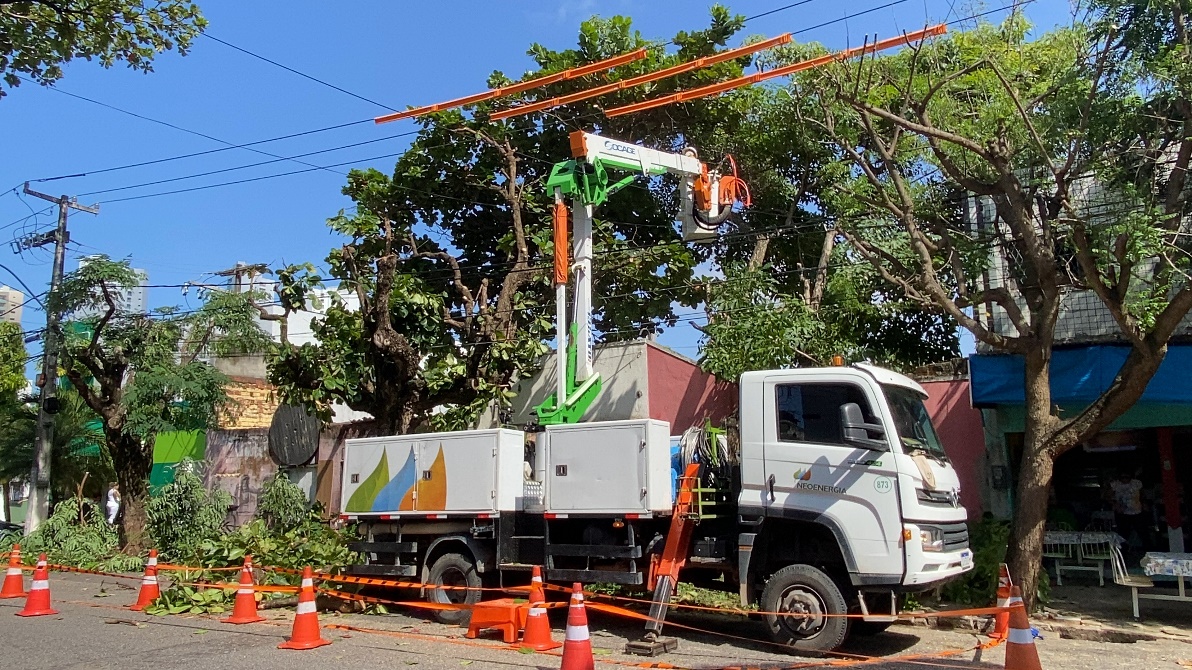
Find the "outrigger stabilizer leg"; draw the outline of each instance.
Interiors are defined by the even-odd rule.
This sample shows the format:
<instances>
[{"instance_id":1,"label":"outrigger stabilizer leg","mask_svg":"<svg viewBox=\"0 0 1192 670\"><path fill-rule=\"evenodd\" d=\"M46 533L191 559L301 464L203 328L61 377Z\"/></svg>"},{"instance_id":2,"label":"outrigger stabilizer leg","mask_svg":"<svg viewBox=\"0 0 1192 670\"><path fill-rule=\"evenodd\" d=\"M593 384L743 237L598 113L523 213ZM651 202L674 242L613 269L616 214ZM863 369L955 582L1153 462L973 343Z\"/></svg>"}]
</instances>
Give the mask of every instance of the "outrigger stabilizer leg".
<instances>
[{"instance_id":1,"label":"outrigger stabilizer leg","mask_svg":"<svg viewBox=\"0 0 1192 670\"><path fill-rule=\"evenodd\" d=\"M691 463L686 468L684 474L679 480L679 490L672 514L672 519L661 556L652 557L650 566L654 592L645 633L641 639L627 642L625 653L646 656L655 656L678 649L678 639L660 636L671 599L675 591L680 571L686 562L696 521L696 515L692 514L695 492L699 478L699 463Z\"/></svg>"}]
</instances>

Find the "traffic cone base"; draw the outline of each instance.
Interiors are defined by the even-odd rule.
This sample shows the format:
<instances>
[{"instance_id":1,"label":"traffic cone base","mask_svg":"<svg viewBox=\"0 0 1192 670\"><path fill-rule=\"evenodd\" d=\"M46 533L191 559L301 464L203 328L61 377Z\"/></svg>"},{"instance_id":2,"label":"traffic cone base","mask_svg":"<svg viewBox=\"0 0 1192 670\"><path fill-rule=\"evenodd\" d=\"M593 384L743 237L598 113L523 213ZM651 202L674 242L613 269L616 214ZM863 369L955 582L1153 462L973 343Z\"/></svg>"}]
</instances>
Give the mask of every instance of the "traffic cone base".
<instances>
[{"instance_id":1,"label":"traffic cone base","mask_svg":"<svg viewBox=\"0 0 1192 670\"><path fill-rule=\"evenodd\" d=\"M594 670L594 657L591 645L584 604L581 584L575 583L573 587L573 592L568 610L568 618L565 639L563 646L561 670Z\"/></svg>"},{"instance_id":2,"label":"traffic cone base","mask_svg":"<svg viewBox=\"0 0 1192 670\"><path fill-rule=\"evenodd\" d=\"M1024 607L1021 602L1021 591L1018 586L1013 586L1011 592L1011 609L1009 613L1009 627L1006 638L1005 670L1042 670L1028 616Z\"/></svg>"},{"instance_id":3,"label":"traffic cone base","mask_svg":"<svg viewBox=\"0 0 1192 670\"><path fill-rule=\"evenodd\" d=\"M253 588L252 567L251 556L246 556L242 570L231 616L220 620L225 623L236 624L245 624L263 621L266 619L258 614L255 592Z\"/></svg>"},{"instance_id":4,"label":"traffic cone base","mask_svg":"<svg viewBox=\"0 0 1192 670\"><path fill-rule=\"evenodd\" d=\"M552 639L550 625L546 608L538 607L536 603L531 605L528 617L526 622L522 640L518 648L539 651L546 651L561 647L562 643L556 642Z\"/></svg>"},{"instance_id":5,"label":"traffic cone base","mask_svg":"<svg viewBox=\"0 0 1192 670\"><path fill-rule=\"evenodd\" d=\"M56 610L52 609L45 555L41 553L35 570L33 579L24 609L16 613L19 616L26 617L52 615L59 614Z\"/></svg>"},{"instance_id":6,"label":"traffic cone base","mask_svg":"<svg viewBox=\"0 0 1192 670\"><path fill-rule=\"evenodd\" d=\"M281 649L307 650L331 644L328 640L321 638L316 606L312 570L308 565L304 570L301 589L292 631L291 637L277 647Z\"/></svg>"},{"instance_id":7,"label":"traffic cone base","mask_svg":"<svg viewBox=\"0 0 1192 670\"><path fill-rule=\"evenodd\" d=\"M9 561L4 580L3 585L0 589L0 599L9 599L13 598L26 597L27 595L23 589L23 578L22 565L20 555L20 546L18 544L13 546L9 556Z\"/></svg>"}]
</instances>

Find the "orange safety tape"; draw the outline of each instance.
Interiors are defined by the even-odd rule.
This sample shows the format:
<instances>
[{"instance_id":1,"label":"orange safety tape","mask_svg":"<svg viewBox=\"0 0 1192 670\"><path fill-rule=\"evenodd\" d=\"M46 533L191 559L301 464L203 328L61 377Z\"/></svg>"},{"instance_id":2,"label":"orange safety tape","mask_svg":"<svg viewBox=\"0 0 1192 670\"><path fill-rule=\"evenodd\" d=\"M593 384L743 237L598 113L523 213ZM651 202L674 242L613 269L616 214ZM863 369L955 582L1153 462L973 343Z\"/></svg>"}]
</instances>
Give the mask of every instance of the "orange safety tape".
<instances>
[{"instance_id":1,"label":"orange safety tape","mask_svg":"<svg viewBox=\"0 0 1192 670\"><path fill-rule=\"evenodd\" d=\"M437 590L449 590L506 592L528 590L529 586L507 587L482 587L435 585L421 582L405 581L327 573L323 572L314 572L313 576L315 580L321 581L391 587L396 588L429 588ZM302 571L284 568L264 568L285 574L301 574Z\"/></svg>"},{"instance_id":2,"label":"orange safety tape","mask_svg":"<svg viewBox=\"0 0 1192 670\"><path fill-rule=\"evenodd\" d=\"M131 579L140 580L143 575L138 574L132 575L85 569L56 564L47 564L47 568L54 571L69 572L84 574L90 574L115 578ZM33 566L23 567L23 570L33 571L36 568Z\"/></svg>"},{"instance_id":3,"label":"orange safety tape","mask_svg":"<svg viewBox=\"0 0 1192 670\"><path fill-rule=\"evenodd\" d=\"M864 614L800 614L789 612L772 612L713 607L671 602L667 606L672 608L738 615L767 615L797 617L818 617L865 618ZM1009 607L992 606L984 608L971 608L959 610L948 610L936 612L916 612L899 614L899 618L945 618L949 617L990 615L1010 611ZM613 600L649 605L653 604L652 600L584 591L585 598ZM571 593L572 589L550 584L544 584L545 589L561 592Z\"/></svg>"},{"instance_id":4,"label":"orange safety tape","mask_svg":"<svg viewBox=\"0 0 1192 670\"><path fill-rule=\"evenodd\" d=\"M948 650L895 659L837 652L823 652L827 654L844 657L839 660L830 662L791 666L793 668L812 667L820 665L848 665L875 662L881 663L922 657L929 658L960 654L978 649L992 648L1000 644L1003 640L992 640L970 648ZM667 626L705 634L758 644L766 644L789 650L788 646L780 643L711 630L668 621ZM586 601L585 606L593 610L640 620L655 621L653 617L621 608L596 602Z\"/></svg>"},{"instance_id":5,"label":"orange safety tape","mask_svg":"<svg viewBox=\"0 0 1192 670\"><path fill-rule=\"evenodd\" d=\"M318 592L335 597L374 604L379 604L448 611L469 610L475 606L463 603L438 603L423 601L399 601L327 589L317 588ZM548 609L568 607L569 603L560 602L556 603L542 603L537 606Z\"/></svg>"},{"instance_id":6,"label":"orange safety tape","mask_svg":"<svg viewBox=\"0 0 1192 670\"><path fill-rule=\"evenodd\" d=\"M217 567L197 567L168 564L159 564L155 567L160 571L166 570L171 571L192 571L196 572L205 571L213 572L234 571L238 571L242 570L242 566Z\"/></svg>"},{"instance_id":7,"label":"orange safety tape","mask_svg":"<svg viewBox=\"0 0 1192 670\"><path fill-rule=\"evenodd\" d=\"M195 587L228 590L232 590L250 588L257 592L295 593L300 590L300 586L278 585L243 585L236 583L202 582L180 582L174 582L174 586L191 586Z\"/></svg>"}]
</instances>

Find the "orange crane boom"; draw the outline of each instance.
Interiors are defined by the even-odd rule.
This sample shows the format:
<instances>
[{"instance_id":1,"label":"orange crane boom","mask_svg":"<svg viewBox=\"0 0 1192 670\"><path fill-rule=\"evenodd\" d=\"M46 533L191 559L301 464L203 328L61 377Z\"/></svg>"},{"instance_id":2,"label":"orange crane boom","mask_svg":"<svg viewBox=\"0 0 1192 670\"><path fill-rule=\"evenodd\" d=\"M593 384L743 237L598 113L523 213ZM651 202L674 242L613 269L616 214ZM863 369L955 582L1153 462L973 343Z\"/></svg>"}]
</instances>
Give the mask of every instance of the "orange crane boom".
<instances>
[{"instance_id":1,"label":"orange crane boom","mask_svg":"<svg viewBox=\"0 0 1192 670\"><path fill-rule=\"evenodd\" d=\"M947 33L946 24L939 24L918 31L829 54L797 63L686 91L605 111L606 117L614 117L713 95L773 78L784 76L862 55L879 51Z\"/></svg>"},{"instance_id":2,"label":"orange crane boom","mask_svg":"<svg viewBox=\"0 0 1192 670\"><path fill-rule=\"evenodd\" d=\"M414 117L514 94L566 80L580 77L636 61L646 57L648 49L644 47L634 51L590 64L569 69L550 75L493 89L480 93L440 103L419 107L374 118L374 123L379 124Z\"/></svg>"},{"instance_id":3,"label":"orange crane boom","mask_svg":"<svg viewBox=\"0 0 1192 670\"><path fill-rule=\"evenodd\" d=\"M603 95L723 62L791 42L791 34L787 33L764 41L701 58L660 70L590 89L540 102L499 111L489 116L493 121L531 113Z\"/></svg>"}]
</instances>

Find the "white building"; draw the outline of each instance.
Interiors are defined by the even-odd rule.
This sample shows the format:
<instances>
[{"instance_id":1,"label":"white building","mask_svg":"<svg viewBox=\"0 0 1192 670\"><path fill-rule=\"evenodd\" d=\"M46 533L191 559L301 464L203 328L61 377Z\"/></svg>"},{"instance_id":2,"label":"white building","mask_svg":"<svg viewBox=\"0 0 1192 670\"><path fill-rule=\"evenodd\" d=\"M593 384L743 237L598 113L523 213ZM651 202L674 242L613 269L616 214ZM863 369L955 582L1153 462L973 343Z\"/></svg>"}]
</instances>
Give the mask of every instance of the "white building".
<instances>
[{"instance_id":1,"label":"white building","mask_svg":"<svg viewBox=\"0 0 1192 670\"><path fill-rule=\"evenodd\" d=\"M142 314L148 312L148 274L146 270L133 268L132 271L139 280L138 284L121 288L117 297L117 304L122 311L132 314ZM84 309L76 312L76 318L82 318L99 315L99 310ZM79 258L79 269L84 268L95 256Z\"/></svg>"},{"instance_id":2,"label":"white building","mask_svg":"<svg viewBox=\"0 0 1192 670\"><path fill-rule=\"evenodd\" d=\"M0 287L0 322L6 322L20 324L23 311L23 306L25 298L22 292L4 285Z\"/></svg>"}]
</instances>

